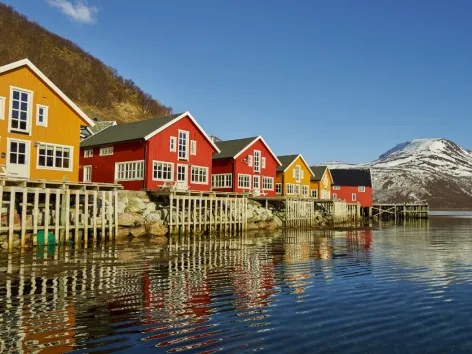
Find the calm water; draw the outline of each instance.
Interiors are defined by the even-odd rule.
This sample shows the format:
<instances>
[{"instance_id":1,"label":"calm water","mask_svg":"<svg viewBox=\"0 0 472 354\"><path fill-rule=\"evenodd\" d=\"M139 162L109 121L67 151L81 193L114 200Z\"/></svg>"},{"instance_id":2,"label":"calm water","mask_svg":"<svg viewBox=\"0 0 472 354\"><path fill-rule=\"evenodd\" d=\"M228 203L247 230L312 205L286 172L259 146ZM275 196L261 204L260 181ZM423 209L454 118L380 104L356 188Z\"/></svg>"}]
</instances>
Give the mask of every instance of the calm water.
<instances>
[{"instance_id":1,"label":"calm water","mask_svg":"<svg viewBox=\"0 0 472 354\"><path fill-rule=\"evenodd\" d=\"M391 227L383 225L383 229L374 231L293 233L241 238L182 239L170 245L134 243L89 251L48 250L0 258L0 352L58 352L73 351L81 353L127 351L140 352L291 352L346 352L357 353L472 352L472 217L438 217L426 222Z\"/></svg>"}]
</instances>

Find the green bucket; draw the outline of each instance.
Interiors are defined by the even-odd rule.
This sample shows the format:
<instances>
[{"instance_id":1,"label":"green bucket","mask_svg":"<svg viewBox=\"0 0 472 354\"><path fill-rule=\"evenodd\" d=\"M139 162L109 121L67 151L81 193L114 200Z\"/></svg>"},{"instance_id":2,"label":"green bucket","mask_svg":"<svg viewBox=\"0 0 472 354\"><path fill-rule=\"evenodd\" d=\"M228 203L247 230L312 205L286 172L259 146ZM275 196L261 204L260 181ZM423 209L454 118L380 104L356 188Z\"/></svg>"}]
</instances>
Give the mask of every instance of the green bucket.
<instances>
[{"instance_id":1,"label":"green bucket","mask_svg":"<svg viewBox=\"0 0 472 354\"><path fill-rule=\"evenodd\" d=\"M40 246L44 246L45 244L45 235L44 231L39 231L37 235L37 245ZM48 237L47 239L48 245L55 245L56 243L54 234L52 232L48 232Z\"/></svg>"}]
</instances>

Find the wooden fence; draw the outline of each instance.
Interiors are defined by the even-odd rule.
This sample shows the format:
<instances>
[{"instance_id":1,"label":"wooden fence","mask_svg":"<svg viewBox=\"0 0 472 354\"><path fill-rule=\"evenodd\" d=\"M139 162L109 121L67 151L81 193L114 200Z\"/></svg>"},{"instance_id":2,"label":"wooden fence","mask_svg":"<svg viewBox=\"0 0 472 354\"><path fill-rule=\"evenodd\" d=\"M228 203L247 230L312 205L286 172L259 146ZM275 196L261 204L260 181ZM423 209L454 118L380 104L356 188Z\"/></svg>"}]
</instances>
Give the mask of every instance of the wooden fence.
<instances>
[{"instance_id":1,"label":"wooden fence","mask_svg":"<svg viewBox=\"0 0 472 354\"><path fill-rule=\"evenodd\" d=\"M285 204L285 226L295 228L305 228L314 226L315 217L315 213L313 201L309 200L286 199Z\"/></svg>"}]
</instances>

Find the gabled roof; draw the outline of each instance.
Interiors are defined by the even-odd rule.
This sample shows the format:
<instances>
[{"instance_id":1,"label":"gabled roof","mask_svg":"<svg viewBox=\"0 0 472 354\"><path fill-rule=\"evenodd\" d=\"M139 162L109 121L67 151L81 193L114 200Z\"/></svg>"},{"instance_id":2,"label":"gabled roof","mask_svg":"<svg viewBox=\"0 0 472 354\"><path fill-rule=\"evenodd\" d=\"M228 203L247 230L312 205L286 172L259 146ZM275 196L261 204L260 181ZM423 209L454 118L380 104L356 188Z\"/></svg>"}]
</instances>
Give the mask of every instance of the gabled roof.
<instances>
[{"instance_id":1,"label":"gabled roof","mask_svg":"<svg viewBox=\"0 0 472 354\"><path fill-rule=\"evenodd\" d=\"M312 170L314 177L311 178L311 181L321 181L322 178L326 171L331 175L331 178L333 178L331 173L327 166L311 166L310 169Z\"/></svg>"},{"instance_id":2,"label":"gabled roof","mask_svg":"<svg viewBox=\"0 0 472 354\"><path fill-rule=\"evenodd\" d=\"M330 169L331 174L333 178L333 185L344 186L361 186L372 187L371 176L370 169Z\"/></svg>"},{"instance_id":3,"label":"gabled roof","mask_svg":"<svg viewBox=\"0 0 472 354\"><path fill-rule=\"evenodd\" d=\"M301 159L306 166L310 172L310 173L313 177L313 173L310 168L310 167L301 154L297 154L299 155L288 155L278 156L278 158L281 162L282 166L277 167L277 172L286 172L291 165L299 158Z\"/></svg>"},{"instance_id":4,"label":"gabled roof","mask_svg":"<svg viewBox=\"0 0 472 354\"><path fill-rule=\"evenodd\" d=\"M95 123L94 127L91 127L90 130L91 130L93 134L95 134L111 126L117 125L116 121L94 121Z\"/></svg>"},{"instance_id":5,"label":"gabled roof","mask_svg":"<svg viewBox=\"0 0 472 354\"><path fill-rule=\"evenodd\" d=\"M265 145L267 149L277 162L280 166L282 164L277 157L272 151L268 145L262 137L263 136L256 136L258 137L253 137L238 139L216 142L217 147L221 150L219 153L213 155L213 159L226 159L230 158L235 159L242 153L251 145L259 140Z\"/></svg>"},{"instance_id":6,"label":"gabled roof","mask_svg":"<svg viewBox=\"0 0 472 354\"><path fill-rule=\"evenodd\" d=\"M82 118L85 122L91 126L94 126L94 122L73 102L69 98L50 80L28 59L23 59L0 67L0 74L9 71L19 68L23 66L26 66L32 71L53 91Z\"/></svg>"},{"instance_id":7,"label":"gabled roof","mask_svg":"<svg viewBox=\"0 0 472 354\"><path fill-rule=\"evenodd\" d=\"M129 141L142 140L140 139L148 140L171 125L186 117L190 119L216 151L220 153L219 149L200 126L189 112L183 112L185 113L174 114L169 116L144 120L131 123L121 124L111 126L97 133L82 141L80 147L86 147L119 143Z\"/></svg>"}]
</instances>

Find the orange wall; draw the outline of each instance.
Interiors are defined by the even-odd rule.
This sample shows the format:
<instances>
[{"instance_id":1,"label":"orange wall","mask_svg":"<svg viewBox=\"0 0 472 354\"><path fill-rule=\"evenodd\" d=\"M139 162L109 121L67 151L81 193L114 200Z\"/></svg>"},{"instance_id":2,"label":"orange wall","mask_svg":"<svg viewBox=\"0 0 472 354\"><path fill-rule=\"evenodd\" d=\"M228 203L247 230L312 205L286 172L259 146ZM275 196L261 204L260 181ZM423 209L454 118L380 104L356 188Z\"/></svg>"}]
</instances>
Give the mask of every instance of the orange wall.
<instances>
[{"instance_id":1,"label":"orange wall","mask_svg":"<svg viewBox=\"0 0 472 354\"><path fill-rule=\"evenodd\" d=\"M38 179L62 180L65 178L70 181L78 181L79 161L80 127L86 124L77 114L38 77L28 67L23 67L1 74L0 75L0 96L6 98L4 115L5 119L0 121L0 152L7 154L7 137L31 141L30 174L30 178ZM31 134L8 133L8 124L10 113L10 86L14 86L23 89L33 91L32 104L32 117ZM46 170L36 169L37 157L37 149L34 145L35 141L62 145L73 146L72 172L66 171ZM36 104L48 106L48 127L36 126ZM6 164L7 159L0 156L0 164Z\"/></svg>"},{"instance_id":2,"label":"orange wall","mask_svg":"<svg viewBox=\"0 0 472 354\"><path fill-rule=\"evenodd\" d=\"M325 172L321 180L322 181L311 181L310 184L310 189L312 190L316 189L318 192L318 199L323 199L322 197L323 193L322 192L323 190L331 192L330 193L330 199L332 199L332 194L331 190L332 182L331 174L326 169ZM326 187L323 181L326 176L327 182Z\"/></svg>"},{"instance_id":3,"label":"orange wall","mask_svg":"<svg viewBox=\"0 0 472 354\"><path fill-rule=\"evenodd\" d=\"M302 186L305 185L310 189L310 185L311 171L309 167L303 161L299 156L288 168L285 172L278 172L276 178L276 183L282 183L282 196L295 196L295 194L287 194L287 184L300 185L300 197L302 194ZM298 164L305 175L301 178L299 182L297 182L295 177L293 177L293 171ZM308 196L310 195L310 191L308 191Z\"/></svg>"}]
</instances>

